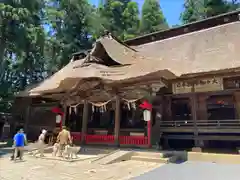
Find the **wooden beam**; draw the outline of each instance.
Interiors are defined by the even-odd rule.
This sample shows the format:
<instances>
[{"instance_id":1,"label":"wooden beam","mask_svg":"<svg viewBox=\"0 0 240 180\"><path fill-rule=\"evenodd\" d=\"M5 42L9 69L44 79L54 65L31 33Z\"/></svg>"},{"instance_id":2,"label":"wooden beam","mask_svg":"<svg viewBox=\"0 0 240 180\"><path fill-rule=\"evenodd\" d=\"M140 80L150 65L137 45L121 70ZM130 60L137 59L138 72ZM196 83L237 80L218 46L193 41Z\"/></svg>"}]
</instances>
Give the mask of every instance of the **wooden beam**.
<instances>
[{"instance_id":1,"label":"wooden beam","mask_svg":"<svg viewBox=\"0 0 240 180\"><path fill-rule=\"evenodd\" d=\"M81 144L84 144L85 142L85 137L87 133L88 116L89 106L88 102L87 101L87 100L84 100L83 115L82 123L82 127L81 134L82 134L81 139Z\"/></svg>"},{"instance_id":2,"label":"wooden beam","mask_svg":"<svg viewBox=\"0 0 240 180\"><path fill-rule=\"evenodd\" d=\"M119 143L120 127L120 99L119 95L116 95L116 100L115 115L115 122L114 133L115 143L118 147Z\"/></svg>"}]
</instances>

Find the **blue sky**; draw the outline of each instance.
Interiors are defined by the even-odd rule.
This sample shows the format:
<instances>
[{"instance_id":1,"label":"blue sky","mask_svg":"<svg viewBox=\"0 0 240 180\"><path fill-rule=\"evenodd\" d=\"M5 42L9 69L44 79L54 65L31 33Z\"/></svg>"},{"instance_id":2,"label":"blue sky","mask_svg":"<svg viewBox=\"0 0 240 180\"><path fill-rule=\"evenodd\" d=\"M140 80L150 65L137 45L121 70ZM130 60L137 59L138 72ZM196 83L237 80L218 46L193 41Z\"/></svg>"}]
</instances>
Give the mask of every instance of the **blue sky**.
<instances>
[{"instance_id":1,"label":"blue sky","mask_svg":"<svg viewBox=\"0 0 240 180\"><path fill-rule=\"evenodd\" d=\"M180 15L180 14L183 10L183 8L184 0L158 0L160 1L160 5L167 20L169 24L169 25L173 25L180 24L181 23L179 19ZM141 8L143 3L144 3L144 0L133 0L137 2L140 8ZM97 6L99 4L99 0L90 0L91 3Z\"/></svg>"}]
</instances>

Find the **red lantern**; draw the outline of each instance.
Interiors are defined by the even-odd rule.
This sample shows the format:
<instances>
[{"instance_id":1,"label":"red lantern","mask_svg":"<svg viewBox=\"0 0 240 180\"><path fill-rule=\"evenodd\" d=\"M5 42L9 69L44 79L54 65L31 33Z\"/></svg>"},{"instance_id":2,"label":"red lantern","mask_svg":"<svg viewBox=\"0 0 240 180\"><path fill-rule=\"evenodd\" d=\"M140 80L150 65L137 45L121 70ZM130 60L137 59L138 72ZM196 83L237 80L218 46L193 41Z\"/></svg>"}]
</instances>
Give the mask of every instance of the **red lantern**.
<instances>
[{"instance_id":1,"label":"red lantern","mask_svg":"<svg viewBox=\"0 0 240 180\"><path fill-rule=\"evenodd\" d=\"M141 105L140 103L140 108L144 109L149 110L151 111L152 109L152 105L145 100Z\"/></svg>"}]
</instances>

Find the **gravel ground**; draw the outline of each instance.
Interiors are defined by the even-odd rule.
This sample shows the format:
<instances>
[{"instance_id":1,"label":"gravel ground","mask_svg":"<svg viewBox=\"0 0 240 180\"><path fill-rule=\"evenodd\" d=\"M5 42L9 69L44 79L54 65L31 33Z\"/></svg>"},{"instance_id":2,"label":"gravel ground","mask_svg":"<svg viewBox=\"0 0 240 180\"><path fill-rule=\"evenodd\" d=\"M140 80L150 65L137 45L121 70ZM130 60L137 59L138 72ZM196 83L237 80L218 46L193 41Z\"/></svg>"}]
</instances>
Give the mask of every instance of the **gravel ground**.
<instances>
[{"instance_id":1,"label":"gravel ground","mask_svg":"<svg viewBox=\"0 0 240 180\"><path fill-rule=\"evenodd\" d=\"M70 162L64 162L53 160L48 160L31 157L26 155L23 162L19 161L15 162L9 160L9 155L3 155L0 159L0 180L51 180L55 179L60 180L74 180L78 179L83 180L125 180L130 179L144 173L161 166L161 164L155 163L151 163L135 161L126 161L118 163L107 165L101 165L93 163L89 163L89 161L83 161L68 163Z\"/></svg>"},{"instance_id":2,"label":"gravel ground","mask_svg":"<svg viewBox=\"0 0 240 180\"><path fill-rule=\"evenodd\" d=\"M233 165L217 164L213 163L197 162L184 162L186 163L178 164L168 164L139 176L134 178L131 179L133 180L240 180L240 164L238 165Z\"/></svg>"}]
</instances>

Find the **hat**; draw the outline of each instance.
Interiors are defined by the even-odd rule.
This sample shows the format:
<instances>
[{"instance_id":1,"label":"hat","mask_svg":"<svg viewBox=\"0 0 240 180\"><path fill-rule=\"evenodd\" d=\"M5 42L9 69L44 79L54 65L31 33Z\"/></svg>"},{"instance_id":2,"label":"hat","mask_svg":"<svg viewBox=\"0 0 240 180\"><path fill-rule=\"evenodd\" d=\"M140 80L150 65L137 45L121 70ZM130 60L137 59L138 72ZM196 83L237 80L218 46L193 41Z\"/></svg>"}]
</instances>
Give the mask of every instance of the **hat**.
<instances>
[{"instance_id":1,"label":"hat","mask_svg":"<svg viewBox=\"0 0 240 180\"><path fill-rule=\"evenodd\" d=\"M19 131L19 132L23 133L24 131L22 127Z\"/></svg>"}]
</instances>

